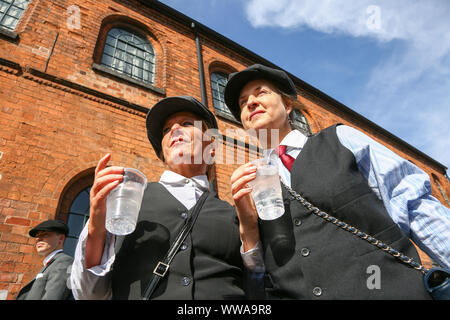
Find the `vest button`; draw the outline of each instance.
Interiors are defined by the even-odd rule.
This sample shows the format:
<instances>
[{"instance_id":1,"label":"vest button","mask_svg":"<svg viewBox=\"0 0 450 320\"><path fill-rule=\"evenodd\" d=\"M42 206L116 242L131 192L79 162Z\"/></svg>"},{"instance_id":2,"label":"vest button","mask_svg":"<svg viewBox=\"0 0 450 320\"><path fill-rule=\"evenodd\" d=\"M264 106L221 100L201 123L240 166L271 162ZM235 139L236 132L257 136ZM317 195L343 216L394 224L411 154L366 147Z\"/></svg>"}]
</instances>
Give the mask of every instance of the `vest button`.
<instances>
[{"instance_id":1,"label":"vest button","mask_svg":"<svg viewBox=\"0 0 450 320\"><path fill-rule=\"evenodd\" d=\"M183 243L180 248L182 250L186 250L187 248L187 244Z\"/></svg>"},{"instance_id":2,"label":"vest button","mask_svg":"<svg viewBox=\"0 0 450 320\"><path fill-rule=\"evenodd\" d=\"M321 296L322 294L323 293L321 288L319 287L315 287L312 292L313 292L313 294L317 297Z\"/></svg>"},{"instance_id":3,"label":"vest button","mask_svg":"<svg viewBox=\"0 0 450 320\"><path fill-rule=\"evenodd\" d=\"M299 226L303 223L302 222L300 219L296 218L295 217L293 221L295 226Z\"/></svg>"},{"instance_id":4,"label":"vest button","mask_svg":"<svg viewBox=\"0 0 450 320\"><path fill-rule=\"evenodd\" d=\"M183 277L182 280L182 284L185 286L187 286L191 283L191 279L188 277Z\"/></svg>"},{"instance_id":5,"label":"vest button","mask_svg":"<svg viewBox=\"0 0 450 320\"><path fill-rule=\"evenodd\" d=\"M301 250L301 254L304 258L305 257L309 256L311 251L309 250L311 249L306 248L302 248Z\"/></svg>"},{"instance_id":6,"label":"vest button","mask_svg":"<svg viewBox=\"0 0 450 320\"><path fill-rule=\"evenodd\" d=\"M180 215L180 216L182 219L186 219L187 217L187 213L186 212L182 212Z\"/></svg>"}]
</instances>

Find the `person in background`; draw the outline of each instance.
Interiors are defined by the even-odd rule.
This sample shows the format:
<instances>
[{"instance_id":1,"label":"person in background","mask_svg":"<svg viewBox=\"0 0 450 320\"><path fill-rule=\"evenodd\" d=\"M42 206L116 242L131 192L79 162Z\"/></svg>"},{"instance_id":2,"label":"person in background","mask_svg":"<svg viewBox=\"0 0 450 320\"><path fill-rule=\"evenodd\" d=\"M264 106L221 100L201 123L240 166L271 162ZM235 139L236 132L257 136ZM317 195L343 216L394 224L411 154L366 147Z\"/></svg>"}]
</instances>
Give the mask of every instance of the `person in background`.
<instances>
[{"instance_id":1,"label":"person in background","mask_svg":"<svg viewBox=\"0 0 450 320\"><path fill-rule=\"evenodd\" d=\"M68 286L68 280L70 273L70 268L74 259L63 252L63 247L66 236L68 233L68 227L64 222L57 220L47 220L32 228L29 232L30 236L36 238L35 248L39 256L45 257L43 263L43 267L37 275L27 284L20 290L16 298L18 300L69 300L73 299L72 293Z\"/></svg>"},{"instance_id":2,"label":"person in background","mask_svg":"<svg viewBox=\"0 0 450 320\"><path fill-rule=\"evenodd\" d=\"M265 156L275 156L283 188L285 211L283 216L271 222L259 220L250 194L251 190L247 183L255 178L256 167L250 163L244 164L233 172L231 179L231 189L241 224L241 232L248 235L242 239L249 239L248 248L261 247L267 274L266 290L270 299L431 299L425 288L422 274L418 271L365 241L310 212L287 192L287 188L291 188L316 207L374 237L415 260L420 261L411 239L438 264L450 268L450 211L431 195L431 187L428 175L409 161L405 160L359 131L347 125L334 125L311 136L306 136L297 130L293 130L290 124L290 114L294 108L301 108L293 82L284 71L257 64L242 71L231 74L225 89L225 102L235 117L241 120L244 128L255 130L261 143L266 144ZM370 285L371 270L378 270L379 284L375 286ZM272 130L277 130L279 139L272 142ZM261 142L261 137L267 137L267 141Z\"/></svg>"}]
</instances>

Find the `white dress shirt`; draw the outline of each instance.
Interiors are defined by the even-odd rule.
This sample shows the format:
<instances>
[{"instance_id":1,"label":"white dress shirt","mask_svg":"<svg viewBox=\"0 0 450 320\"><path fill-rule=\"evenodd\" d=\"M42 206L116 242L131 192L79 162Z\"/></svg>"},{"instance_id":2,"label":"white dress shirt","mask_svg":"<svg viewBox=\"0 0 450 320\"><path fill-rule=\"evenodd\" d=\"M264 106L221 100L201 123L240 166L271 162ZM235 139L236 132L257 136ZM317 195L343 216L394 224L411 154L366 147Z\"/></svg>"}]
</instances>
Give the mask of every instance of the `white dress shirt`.
<instances>
[{"instance_id":1,"label":"white dress shirt","mask_svg":"<svg viewBox=\"0 0 450 320\"><path fill-rule=\"evenodd\" d=\"M58 249L54 251L48 255L47 256L44 260L43 263L44 267L48 264L49 260L50 262L52 258L58 253L64 250L62 249Z\"/></svg>"}]
</instances>

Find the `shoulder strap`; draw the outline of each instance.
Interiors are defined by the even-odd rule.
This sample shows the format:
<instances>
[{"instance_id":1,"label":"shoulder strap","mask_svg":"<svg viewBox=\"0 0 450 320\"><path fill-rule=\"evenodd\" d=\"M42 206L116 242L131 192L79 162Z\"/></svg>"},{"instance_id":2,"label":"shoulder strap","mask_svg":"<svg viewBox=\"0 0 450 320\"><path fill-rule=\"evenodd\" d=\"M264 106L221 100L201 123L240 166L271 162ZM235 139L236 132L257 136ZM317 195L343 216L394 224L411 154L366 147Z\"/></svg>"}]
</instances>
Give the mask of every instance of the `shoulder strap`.
<instances>
[{"instance_id":1,"label":"shoulder strap","mask_svg":"<svg viewBox=\"0 0 450 320\"><path fill-rule=\"evenodd\" d=\"M306 209L312 213L328 222L330 222L344 230L349 232L353 234L375 246L396 258L400 261L421 272L425 275L429 270L420 264L416 262L411 258L401 253L379 240L346 223L341 221L316 207L312 204L306 200L298 193L294 190L288 186L281 182L284 188L289 192L292 197L303 205Z\"/></svg>"},{"instance_id":2,"label":"shoulder strap","mask_svg":"<svg viewBox=\"0 0 450 320\"><path fill-rule=\"evenodd\" d=\"M153 272L152 277L143 296L143 300L149 300L158 283L160 279L164 277L167 272L172 261L179 248L184 241L191 230L207 197L210 193L206 190L199 199L193 209L192 213L185 223L170 247L163 261L159 261Z\"/></svg>"}]
</instances>

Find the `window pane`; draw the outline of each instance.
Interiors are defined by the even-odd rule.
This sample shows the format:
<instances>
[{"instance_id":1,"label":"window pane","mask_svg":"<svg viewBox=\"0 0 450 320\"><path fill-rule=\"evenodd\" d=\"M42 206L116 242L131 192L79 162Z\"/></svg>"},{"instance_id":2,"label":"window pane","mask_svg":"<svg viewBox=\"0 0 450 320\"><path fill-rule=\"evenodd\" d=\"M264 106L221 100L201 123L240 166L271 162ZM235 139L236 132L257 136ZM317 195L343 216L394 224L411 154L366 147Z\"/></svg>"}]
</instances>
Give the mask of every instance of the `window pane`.
<instances>
[{"instance_id":1,"label":"window pane","mask_svg":"<svg viewBox=\"0 0 450 320\"><path fill-rule=\"evenodd\" d=\"M132 73L132 65L127 63L125 64L125 68L124 72L128 75L131 75Z\"/></svg>"},{"instance_id":2,"label":"window pane","mask_svg":"<svg viewBox=\"0 0 450 320\"><path fill-rule=\"evenodd\" d=\"M76 247L78 240L78 238L71 238L67 237L64 243L63 252L73 257L75 252Z\"/></svg>"},{"instance_id":3,"label":"window pane","mask_svg":"<svg viewBox=\"0 0 450 320\"><path fill-rule=\"evenodd\" d=\"M88 187L79 193L73 201L71 206L67 223L69 229L69 233L66 239L64 246L64 251L68 254L73 256L78 238L89 216L89 202L90 204L89 194L91 187Z\"/></svg>"},{"instance_id":4,"label":"window pane","mask_svg":"<svg viewBox=\"0 0 450 320\"><path fill-rule=\"evenodd\" d=\"M108 34L107 38L106 39L106 44L107 44L113 47L113 49L116 45L117 40L113 37L112 38L111 34Z\"/></svg>"},{"instance_id":5,"label":"window pane","mask_svg":"<svg viewBox=\"0 0 450 320\"><path fill-rule=\"evenodd\" d=\"M129 45L127 48L127 52L133 56L136 56L137 54L137 49L134 47Z\"/></svg>"},{"instance_id":6,"label":"window pane","mask_svg":"<svg viewBox=\"0 0 450 320\"><path fill-rule=\"evenodd\" d=\"M0 26L12 30L14 30L18 23L24 11L28 4L29 0L21 0L23 1L18 0L14 1L10 0L0 0Z\"/></svg>"},{"instance_id":7,"label":"window pane","mask_svg":"<svg viewBox=\"0 0 450 320\"><path fill-rule=\"evenodd\" d=\"M125 52L121 50L117 49L116 50L114 56L114 57L118 59L123 60L125 59Z\"/></svg>"},{"instance_id":8,"label":"window pane","mask_svg":"<svg viewBox=\"0 0 450 320\"><path fill-rule=\"evenodd\" d=\"M112 62L113 58L109 56L104 54L102 58L102 62L100 62L104 65L108 66L112 66Z\"/></svg>"},{"instance_id":9,"label":"window pane","mask_svg":"<svg viewBox=\"0 0 450 320\"><path fill-rule=\"evenodd\" d=\"M18 0L14 1L14 6L15 6L24 10L27 6L29 2L29 0ZM11 2L11 0L10 0L6 2Z\"/></svg>"},{"instance_id":10,"label":"window pane","mask_svg":"<svg viewBox=\"0 0 450 320\"><path fill-rule=\"evenodd\" d=\"M70 212L76 212L74 213L84 214L89 212L89 201L90 203L89 197L89 193L85 191L82 191L74 200L70 208Z\"/></svg>"},{"instance_id":11,"label":"window pane","mask_svg":"<svg viewBox=\"0 0 450 320\"><path fill-rule=\"evenodd\" d=\"M137 49L137 56L140 58L144 58L145 51L141 50L142 49Z\"/></svg>"},{"instance_id":12,"label":"window pane","mask_svg":"<svg viewBox=\"0 0 450 320\"><path fill-rule=\"evenodd\" d=\"M3 18L1 25L2 26L8 29L14 30L18 22L18 20L14 18L7 15L6 14Z\"/></svg>"},{"instance_id":13,"label":"window pane","mask_svg":"<svg viewBox=\"0 0 450 320\"><path fill-rule=\"evenodd\" d=\"M109 56L113 56L114 54L114 47L109 45L110 44L105 44L104 51L104 53L108 54Z\"/></svg>"},{"instance_id":14,"label":"window pane","mask_svg":"<svg viewBox=\"0 0 450 320\"><path fill-rule=\"evenodd\" d=\"M0 1L0 14L3 13L5 13L7 9L9 6L6 2Z\"/></svg>"},{"instance_id":15,"label":"window pane","mask_svg":"<svg viewBox=\"0 0 450 320\"><path fill-rule=\"evenodd\" d=\"M69 235L78 237L78 236L81 232L84 225L84 215L82 215L76 214L71 212L69 215L68 222L69 231Z\"/></svg>"},{"instance_id":16,"label":"window pane","mask_svg":"<svg viewBox=\"0 0 450 320\"><path fill-rule=\"evenodd\" d=\"M12 17L16 18L18 20L20 17L23 11L23 10L20 9L13 6L12 6L8 12L7 14Z\"/></svg>"},{"instance_id":17,"label":"window pane","mask_svg":"<svg viewBox=\"0 0 450 320\"><path fill-rule=\"evenodd\" d=\"M224 96L224 90L227 82L227 78L228 78L226 74L217 72L215 72L211 74L211 83L213 99L215 109L221 112L227 113L228 115L232 116L232 114L228 108L225 103Z\"/></svg>"},{"instance_id":18,"label":"window pane","mask_svg":"<svg viewBox=\"0 0 450 320\"><path fill-rule=\"evenodd\" d=\"M117 48L122 50L125 51L126 49L126 43L121 40L118 40L117 43Z\"/></svg>"}]
</instances>

